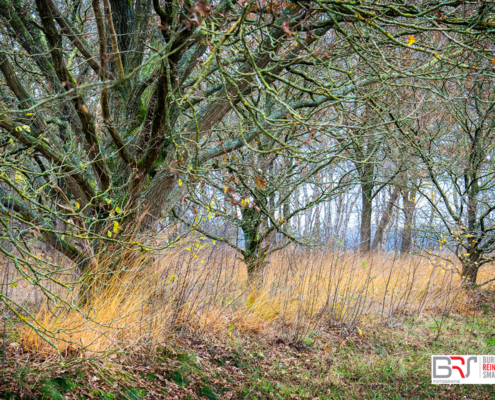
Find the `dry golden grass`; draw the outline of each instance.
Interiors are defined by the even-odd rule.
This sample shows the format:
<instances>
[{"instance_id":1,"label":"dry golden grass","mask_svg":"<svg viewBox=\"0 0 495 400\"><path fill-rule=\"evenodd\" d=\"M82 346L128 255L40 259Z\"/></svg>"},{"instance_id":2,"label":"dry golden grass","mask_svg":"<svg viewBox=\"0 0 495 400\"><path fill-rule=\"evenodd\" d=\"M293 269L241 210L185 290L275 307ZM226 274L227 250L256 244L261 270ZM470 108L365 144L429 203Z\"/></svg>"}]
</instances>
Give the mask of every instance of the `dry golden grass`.
<instances>
[{"instance_id":1,"label":"dry golden grass","mask_svg":"<svg viewBox=\"0 0 495 400\"><path fill-rule=\"evenodd\" d=\"M298 339L311 330L330 330L338 326L358 333L378 322L414 313L468 312L469 291L459 288L460 277L442 263L415 256L397 260L386 254L363 257L350 253L285 250L272 257L260 283L248 284L245 267L232 252L217 248L194 253L186 250L178 254L157 256L153 261L147 260L134 261L132 265L125 265L125 271L111 274L103 270L95 273L95 284L90 303L79 309L77 305L76 290L64 294L67 303L46 301L29 320L32 326L22 325L19 330L20 340L26 350L47 355L62 354L86 355L116 351L133 352L144 346L150 349L169 340L178 330L204 335L230 335L234 332L283 335ZM492 264L481 271L480 282L495 275L495 268Z\"/></svg>"}]
</instances>

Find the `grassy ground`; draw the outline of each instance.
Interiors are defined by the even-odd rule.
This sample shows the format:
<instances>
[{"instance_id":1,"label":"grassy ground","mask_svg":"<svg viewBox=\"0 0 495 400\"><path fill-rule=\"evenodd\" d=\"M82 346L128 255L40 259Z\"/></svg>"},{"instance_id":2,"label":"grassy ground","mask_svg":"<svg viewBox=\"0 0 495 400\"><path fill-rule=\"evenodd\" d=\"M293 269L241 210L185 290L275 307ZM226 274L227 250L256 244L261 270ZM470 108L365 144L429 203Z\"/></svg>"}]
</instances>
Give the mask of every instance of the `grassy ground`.
<instances>
[{"instance_id":1,"label":"grassy ground","mask_svg":"<svg viewBox=\"0 0 495 400\"><path fill-rule=\"evenodd\" d=\"M215 335L208 339L176 335L161 345L129 355L117 354L103 360L90 359L68 361L64 364L55 359L43 359L21 350L21 346L7 340L0 398L53 399L264 399L495 399L495 386L483 385L431 385L430 380L430 358L432 354L495 354L495 318L493 294L485 293L474 311L463 315L455 314L445 317L431 312L420 315L402 315L387 320L371 322L360 331L348 332L345 326L327 325L296 340L272 334L250 335L233 329L221 336Z\"/></svg>"}]
</instances>

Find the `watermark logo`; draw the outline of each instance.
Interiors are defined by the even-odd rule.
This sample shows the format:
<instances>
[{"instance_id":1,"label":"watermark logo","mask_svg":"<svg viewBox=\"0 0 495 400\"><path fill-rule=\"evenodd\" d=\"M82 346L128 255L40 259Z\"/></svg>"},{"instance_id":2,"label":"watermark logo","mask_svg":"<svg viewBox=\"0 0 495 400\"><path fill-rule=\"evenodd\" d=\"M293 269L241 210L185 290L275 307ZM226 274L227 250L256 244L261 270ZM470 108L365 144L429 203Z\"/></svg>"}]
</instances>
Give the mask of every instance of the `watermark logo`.
<instances>
[{"instance_id":1,"label":"watermark logo","mask_svg":"<svg viewBox=\"0 0 495 400\"><path fill-rule=\"evenodd\" d=\"M491 355L433 355L431 362L432 384L495 384L495 356Z\"/></svg>"}]
</instances>

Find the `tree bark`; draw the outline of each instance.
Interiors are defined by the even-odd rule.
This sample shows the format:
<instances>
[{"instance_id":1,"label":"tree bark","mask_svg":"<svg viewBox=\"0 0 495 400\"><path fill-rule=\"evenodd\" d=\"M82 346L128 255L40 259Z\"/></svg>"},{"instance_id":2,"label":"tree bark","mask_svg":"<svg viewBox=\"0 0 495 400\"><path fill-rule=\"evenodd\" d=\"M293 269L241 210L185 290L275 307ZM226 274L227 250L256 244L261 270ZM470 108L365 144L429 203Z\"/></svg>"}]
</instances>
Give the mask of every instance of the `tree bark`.
<instances>
[{"instance_id":1,"label":"tree bark","mask_svg":"<svg viewBox=\"0 0 495 400\"><path fill-rule=\"evenodd\" d=\"M360 239L360 253L365 254L370 251L371 239L371 221L372 215L373 183L374 166L370 163L366 163L363 168L363 172L361 178L361 185L362 207L361 216Z\"/></svg>"},{"instance_id":2,"label":"tree bark","mask_svg":"<svg viewBox=\"0 0 495 400\"><path fill-rule=\"evenodd\" d=\"M416 191L405 188L402 190L403 198L403 204L405 220L404 221L404 227L402 232L400 254L402 256L406 256L411 251L412 243L412 226L414 213L416 204L415 199Z\"/></svg>"},{"instance_id":3,"label":"tree bark","mask_svg":"<svg viewBox=\"0 0 495 400\"><path fill-rule=\"evenodd\" d=\"M477 280L477 274L479 269L479 265L480 257L479 253L472 252L468 257L468 258L463 260L462 271L463 286L468 287L472 287L476 286Z\"/></svg>"},{"instance_id":4,"label":"tree bark","mask_svg":"<svg viewBox=\"0 0 495 400\"><path fill-rule=\"evenodd\" d=\"M243 258L247 267L248 281L252 283L261 279L264 268L266 264L265 257L266 259L266 248L262 250L262 241L259 234L259 230L261 225L261 219L259 219L259 215L251 209L246 209L242 211L244 224L241 226L244 236L244 245Z\"/></svg>"},{"instance_id":5,"label":"tree bark","mask_svg":"<svg viewBox=\"0 0 495 400\"><path fill-rule=\"evenodd\" d=\"M399 187L396 187L392 193L378 225L376 233L371 246L371 251L376 251L382 244L385 230L389 223L392 215L393 208L398 197L399 191Z\"/></svg>"}]
</instances>

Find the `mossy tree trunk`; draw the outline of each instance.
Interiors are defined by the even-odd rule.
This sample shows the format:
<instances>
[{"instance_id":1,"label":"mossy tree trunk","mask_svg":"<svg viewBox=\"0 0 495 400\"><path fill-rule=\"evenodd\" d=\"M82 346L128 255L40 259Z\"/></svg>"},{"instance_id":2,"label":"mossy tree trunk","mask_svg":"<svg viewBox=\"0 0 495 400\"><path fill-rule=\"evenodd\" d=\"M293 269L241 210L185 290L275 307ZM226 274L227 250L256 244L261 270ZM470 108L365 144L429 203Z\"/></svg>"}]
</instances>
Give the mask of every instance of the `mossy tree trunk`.
<instances>
[{"instance_id":1,"label":"mossy tree trunk","mask_svg":"<svg viewBox=\"0 0 495 400\"><path fill-rule=\"evenodd\" d=\"M262 214L253 208L246 208L242 210L243 222L241 226L244 236L244 249L242 253L245 264L246 262L248 277L248 281L252 283L262 278L263 272L266 265L266 257L269 246L267 244L264 248L264 243L265 235L261 234L260 229L262 225Z\"/></svg>"}]
</instances>

